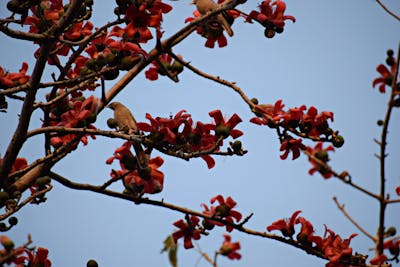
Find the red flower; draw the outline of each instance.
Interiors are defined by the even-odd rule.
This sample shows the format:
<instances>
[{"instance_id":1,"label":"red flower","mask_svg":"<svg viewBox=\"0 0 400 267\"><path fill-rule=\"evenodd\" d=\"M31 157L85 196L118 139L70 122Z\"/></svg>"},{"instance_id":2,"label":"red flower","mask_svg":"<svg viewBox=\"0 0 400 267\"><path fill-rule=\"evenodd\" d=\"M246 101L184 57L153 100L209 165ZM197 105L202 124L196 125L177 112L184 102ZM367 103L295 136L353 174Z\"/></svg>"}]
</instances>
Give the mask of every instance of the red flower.
<instances>
[{"instance_id":1,"label":"red flower","mask_svg":"<svg viewBox=\"0 0 400 267\"><path fill-rule=\"evenodd\" d=\"M301 213L301 210L298 210L294 212L290 219L281 219L272 223L272 224L267 227L267 230L270 231L277 230L281 231L284 236L288 237L292 237L295 232L294 225L296 224L296 220L297 216Z\"/></svg>"},{"instance_id":2,"label":"red flower","mask_svg":"<svg viewBox=\"0 0 400 267\"><path fill-rule=\"evenodd\" d=\"M173 9L170 5L163 3L159 0L152 1L150 8L147 3L139 4L135 3L128 7L126 13L126 17L129 21L128 25L125 27L124 31L128 38L135 38L140 43L145 43L153 37L148 27L154 27L159 31L161 26L162 18L162 13L167 13Z\"/></svg>"},{"instance_id":3,"label":"red flower","mask_svg":"<svg viewBox=\"0 0 400 267\"><path fill-rule=\"evenodd\" d=\"M88 36L92 34L93 24L89 21L86 22L84 26L82 21L79 22L75 23L72 27L68 29L68 31L64 33L64 37L68 40L74 41L78 41L85 37L86 36Z\"/></svg>"},{"instance_id":4,"label":"red flower","mask_svg":"<svg viewBox=\"0 0 400 267\"><path fill-rule=\"evenodd\" d=\"M227 257L232 260L237 259L237 260L241 259L241 255L236 251L240 249L240 243L238 242L231 242L231 236L227 234L223 234L224 238L225 239L218 253Z\"/></svg>"},{"instance_id":5,"label":"red flower","mask_svg":"<svg viewBox=\"0 0 400 267\"><path fill-rule=\"evenodd\" d=\"M187 249L193 248L192 239L197 240L199 240L201 236L199 230L197 229L199 221L199 218L193 215L189 216L191 217L187 216L187 222L181 219L172 224L180 229L178 230L172 234L175 243L177 243L177 240L183 237L184 239L184 248Z\"/></svg>"},{"instance_id":6,"label":"red flower","mask_svg":"<svg viewBox=\"0 0 400 267\"><path fill-rule=\"evenodd\" d=\"M313 156L324 163L327 163L329 160L328 151L334 151L334 147L333 146L329 146L325 148L323 148L323 144L322 142L318 142L315 146L314 148L307 146L307 151ZM309 170L309 174L312 175L317 171L326 179L330 178L333 175L331 171L324 166L318 163L314 158L310 157L309 158L309 162L314 166Z\"/></svg>"},{"instance_id":7,"label":"red flower","mask_svg":"<svg viewBox=\"0 0 400 267\"><path fill-rule=\"evenodd\" d=\"M282 102L282 100L277 100L274 105L268 104L264 104L256 105L255 107L255 111L254 111L257 116L251 119L250 122L260 125L268 125L271 119L276 118L274 119L278 119L280 115L282 115L286 113L283 109L285 105Z\"/></svg>"},{"instance_id":8,"label":"red flower","mask_svg":"<svg viewBox=\"0 0 400 267\"><path fill-rule=\"evenodd\" d=\"M46 248L40 247L35 251L37 252L33 252L27 249L24 250L27 256L19 256L16 260L20 265L15 266L36 266L51 267L51 261L47 258L49 252ZM24 265L25 261L28 261L28 265Z\"/></svg>"},{"instance_id":9,"label":"red flower","mask_svg":"<svg viewBox=\"0 0 400 267\"><path fill-rule=\"evenodd\" d=\"M280 149L280 151L284 151L284 153L279 157L283 160L287 158L290 152L294 153L293 154L292 159L293 160L299 157L300 155L300 150L306 149L305 148L305 147L302 143L302 138L296 139L290 138L292 139L285 139L282 143Z\"/></svg>"},{"instance_id":10,"label":"red flower","mask_svg":"<svg viewBox=\"0 0 400 267\"><path fill-rule=\"evenodd\" d=\"M334 115L333 113L328 111L324 111L318 114L318 110L315 107L311 106L303 117L303 119L300 125L300 127L301 131L306 133L310 136L318 136L322 134L329 133L330 129L329 128L328 119L329 119L334 122Z\"/></svg>"},{"instance_id":11,"label":"red flower","mask_svg":"<svg viewBox=\"0 0 400 267\"><path fill-rule=\"evenodd\" d=\"M378 65L376 69L379 73L381 76L382 77L375 78L372 83L373 88L374 87L379 84L379 90L381 93L385 93L386 91L386 85L387 85L391 86L393 78L395 74L396 68L396 64L393 64L390 69L390 71L385 65L381 64L379 65Z\"/></svg>"},{"instance_id":12,"label":"red flower","mask_svg":"<svg viewBox=\"0 0 400 267\"><path fill-rule=\"evenodd\" d=\"M301 229L299 233L297 235L297 241L298 241L303 244L306 245L310 246L312 243L312 239L314 232L313 225L309 221L302 217L298 217L296 220L295 224L301 224Z\"/></svg>"},{"instance_id":13,"label":"red flower","mask_svg":"<svg viewBox=\"0 0 400 267\"><path fill-rule=\"evenodd\" d=\"M148 164L148 168L150 168L150 178L142 178L139 174L138 170L134 170L133 172L129 174L124 177L124 184L132 193L137 194L145 194L143 193L152 194L160 193L163 189L164 173L157 169L163 164L164 160L158 156L149 160Z\"/></svg>"},{"instance_id":14,"label":"red flower","mask_svg":"<svg viewBox=\"0 0 400 267\"><path fill-rule=\"evenodd\" d=\"M242 217L241 213L233 209L237 204L231 197L227 197L225 201L222 195L218 195L210 199L210 203L213 204L217 200L219 204L218 206L211 206L210 210L207 205L203 203L202 205L205 210L203 213L212 217L225 219L229 223L233 224L235 219L238 223ZM205 220L209 226L215 225L219 226L223 226L224 224L216 221L210 220ZM230 225L226 225L226 230L230 233L234 228Z\"/></svg>"},{"instance_id":15,"label":"red flower","mask_svg":"<svg viewBox=\"0 0 400 267\"><path fill-rule=\"evenodd\" d=\"M208 40L206 41L205 46L205 47L212 48L214 48L216 42L220 48L225 47L227 44L227 39L224 34L224 30L220 23L219 23L215 21L209 21L207 22L202 24L198 27L197 28L197 33ZM185 22L190 22L196 19L197 18L201 17L201 15L198 10L197 10L193 12L194 17L190 17L185 19Z\"/></svg>"},{"instance_id":16,"label":"red flower","mask_svg":"<svg viewBox=\"0 0 400 267\"><path fill-rule=\"evenodd\" d=\"M22 85L28 82L30 78L30 76L25 74L28 68L28 64L24 61L21 68L18 73L12 73L6 72L1 66L0 69L0 89L2 88L4 89L16 86Z\"/></svg>"},{"instance_id":17,"label":"red flower","mask_svg":"<svg viewBox=\"0 0 400 267\"><path fill-rule=\"evenodd\" d=\"M352 238L358 235L353 233L349 238L343 240L340 236L336 234L325 226L325 233L323 238L316 236L312 238L313 242L316 244L316 248L322 251L329 260L329 262L327 266L332 267L337 267L341 266L340 261L341 259L352 255L352 249L350 246L350 242Z\"/></svg>"},{"instance_id":18,"label":"red flower","mask_svg":"<svg viewBox=\"0 0 400 267\"><path fill-rule=\"evenodd\" d=\"M260 12L256 11L251 11L247 19L248 22L250 22L254 19L261 23L261 24L267 28L272 28L275 32L282 32L285 25L285 20L290 20L295 23L295 17L288 15L284 15L285 9L286 11L286 6L285 2L278 0L273 2L270 0L264 0L259 6Z\"/></svg>"},{"instance_id":19,"label":"red flower","mask_svg":"<svg viewBox=\"0 0 400 267\"><path fill-rule=\"evenodd\" d=\"M272 118L275 122L279 122L281 120L282 120L282 124L288 127L292 128L296 128L299 124L300 120L302 120L303 116L304 110L306 110L306 106L304 105L300 106L302 107L296 108L298 107L292 108L291 108L285 113L280 114Z\"/></svg>"},{"instance_id":20,"label":"red flower","mask_svg":"<svg viewBox=\"0 0 400 267\"><path fill-rule=\"evenodd\" d=\"M398 196L399 195L400 197L400 186L396 188L396 192Z\"/></svg>"},{"instance_id":21,"label":"red flower","mask_svg":"<svg viewBox=\"0 0 400 267\"><path fill-rule=\"evenodd\" d=\"M160 171L158 169L164 162L161 157L150 158L146 167L149 168L149 173L145 178L137 167L137 160L135 156L131 153L130 149L132 145L131 142L127 141L120 147L115 150L113 157L108 158L105 164L110 164L116 159L120 161L121 171L112 171L110 175L114 178L119 177L124 175L124 184L129 193L133 193L135 196L146 193L151 194L155 194L160 192L163 190L164 174Z\"/></svg>"},{"instance_id":22,"label":"red flower","mask_svg":"<svg viewBox=\"0 0 400 267\"><path fill-rule=\"evenodd\" d=\"M379 255L375 255L375 257L370 260L370 263L373 265L377 265L377 266L382 264L389 259L388 258L385 254L381 254Z\"/></svg>"},{"instance_id":23,"label":"red flower","mask_svg":"<svg viewBox=\"0 0 400 267\"><path fill-rule=\"evenodd\" d=\"M209 112L209 114L214 120L215 127L214 130L217 136L220 137L226 138L230 136L235 139L243 135L243 132L239 130L233 129L237 126L236 125L243 121L241 119L235 112L227 121L223 116L221 110L216 110Z\"/></svg>"}]
</instances>

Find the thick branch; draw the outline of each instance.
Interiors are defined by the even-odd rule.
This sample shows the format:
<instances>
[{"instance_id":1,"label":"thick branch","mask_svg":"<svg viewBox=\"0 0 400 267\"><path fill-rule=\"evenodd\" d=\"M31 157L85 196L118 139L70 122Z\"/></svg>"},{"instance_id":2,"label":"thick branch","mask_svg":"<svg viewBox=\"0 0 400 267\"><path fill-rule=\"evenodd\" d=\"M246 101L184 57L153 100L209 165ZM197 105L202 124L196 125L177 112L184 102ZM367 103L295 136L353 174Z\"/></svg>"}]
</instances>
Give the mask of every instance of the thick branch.
<instances>
[{"instance_id":1,"label":"thick branch","mask_svg":"<svg viewBox=\"0 0 400 267\"><path fill-rule=\"evenodd\" d=\"M31 89L27 91L20 115L19 123L5 154L0 169L0 183L2 187L9 187L7 177L20 150L26 139L26 135L34 108L33 107L37 91L37 87L40 82L46 64L47 58L55 41L54 39L43 42L40 48L39 53L31 78L29 82ZM77 13L78 10L82 4L84 0L77 0L72 3L70 7L58 23L53 26L47 33L49 36L53 35L58 36L69 23Z\"/></svg>"}]
</instances>

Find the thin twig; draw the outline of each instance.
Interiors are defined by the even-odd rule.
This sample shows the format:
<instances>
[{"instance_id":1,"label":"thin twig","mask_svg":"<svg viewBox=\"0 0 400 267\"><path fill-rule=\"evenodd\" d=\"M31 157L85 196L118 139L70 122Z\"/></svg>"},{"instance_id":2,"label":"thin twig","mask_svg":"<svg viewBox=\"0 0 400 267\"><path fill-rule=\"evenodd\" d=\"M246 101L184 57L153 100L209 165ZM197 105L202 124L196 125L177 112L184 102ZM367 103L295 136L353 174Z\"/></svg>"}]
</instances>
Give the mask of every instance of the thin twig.
<instances>
[{"instance_id":1,"label":"thin twig","mask_svg":"<svg viewBox=\"0 0 400 267\"><path fill-rule=\"evenodd\" d=\"M380 0L376 0L376 1L385 11L396 19L400 21L400 16L397 15L384 5Z\"/></svg>"},{"instance_id":2,"label":"thin twig","mask_svg":"<svg viewBox=\"0 0 400 267\"><path fill-rule=\"evenodd\" d=\"M333 199L335 203L339 209L350 222L365 235L369 238L374 242L376 242L377 241L375 237L370 234L355 221L345 209L344 206L344 204L340 204L336 196L334 196Z\"/></svg>"},{"instance_id":3,"label":"thin twig","mask_svg":"<svg viewBox=\"0 0 400 267\"><path fill-rule=\"evenodd\" d=\"M16 212L29 203L34 199L43 195L48 192L53 188L52 185L48 185L45 189L38 191L28 197L13 209L8 210L7 212L1 215L0 216L0 221L1 221L7 218Z\"/></svg>"}]
</instances>

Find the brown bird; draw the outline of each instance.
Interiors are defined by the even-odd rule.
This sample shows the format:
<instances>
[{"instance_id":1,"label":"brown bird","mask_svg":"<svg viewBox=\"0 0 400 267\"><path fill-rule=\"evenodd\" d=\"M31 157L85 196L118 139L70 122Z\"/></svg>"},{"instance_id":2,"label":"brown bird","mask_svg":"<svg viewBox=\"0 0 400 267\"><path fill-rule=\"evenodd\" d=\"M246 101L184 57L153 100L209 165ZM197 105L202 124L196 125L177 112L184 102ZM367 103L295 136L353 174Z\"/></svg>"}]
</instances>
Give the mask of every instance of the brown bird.
<instances>
[{"instance_id":1,"label":"brown bird","mask_svg":"<svg viewBox=\"0 0 400 267\"><path fill-rule=\"evenodd\" d=\"M120 131L122 131L128 134L139 134L139 131L137 127L135 118L131 112L126 106L119 102L113 102L106 106L114 111L114 119L116 122ZM148 157L144 151L139 141L132 141L132 144L138 159L140 159L137 162L139 166L138 170L139 174L142 178L146 180L150 179L150 174L151 168L149 171L148 162Z\"/></svg>"},{"instance_id":2,"label":"brown bird","mask_svg":"<svg viewBox=\"0 0 400 267\"><path fill-rule=\"evenodd\" d=\"M197 9L201 15L206 15L206 14L215 10L219 8L219 4L216 3L212 0L193 0L193 4L195 4ZM232 28L231 30L231 26L226 19L223 14L220 13L216 15L216 19L218 22L223 28L227 33L231 38L234 34Z\"/></svg>"},{"instance_id":3,"label":"brown bird","mask_svg":"<svg viewBox=\"0 0 400 267\"><path fill-rule=\"evenodd\" d=\"M135 119L131 112L126 106L119 102L113 102L106 106L114 111L114 119L117 123L119 130L124 132L128 134L134 134L138 133L138 130Z\"/></svg>"}]
</instances>

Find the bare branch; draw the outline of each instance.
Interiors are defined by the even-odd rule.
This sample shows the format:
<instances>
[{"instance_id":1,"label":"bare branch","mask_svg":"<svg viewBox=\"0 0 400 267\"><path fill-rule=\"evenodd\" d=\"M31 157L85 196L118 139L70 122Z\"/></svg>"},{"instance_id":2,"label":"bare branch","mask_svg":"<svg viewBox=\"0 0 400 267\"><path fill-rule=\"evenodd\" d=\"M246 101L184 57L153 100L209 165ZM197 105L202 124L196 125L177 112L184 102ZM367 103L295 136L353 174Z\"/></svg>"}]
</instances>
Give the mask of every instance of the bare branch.
<instances>
[{"instance_id":1,"label":"bare branch","mask_svg":"<svg viewBox=\"0 0 400 267\"><path fill-rule=\"evenodd\" d=\"M400 16L397 15L388 8L381 2L383 1L377 0L375 1L389 14L396 19L400 21Z\"/></svg>"},{"instance_id":2,"label":"bare branch","mask_svg":"<svg viewBox=\"0 0 400 267\"><path fill-rule=\"evenodd\" d=\"M366 236L372 240L374 243L378 240L375 237L370 234L355 221L345 209L344 206L344 204L340 204L336 196L334 196L333 199L335 203L339 209L350 222L359 230Z\"/></svg>"}]
</instances>

